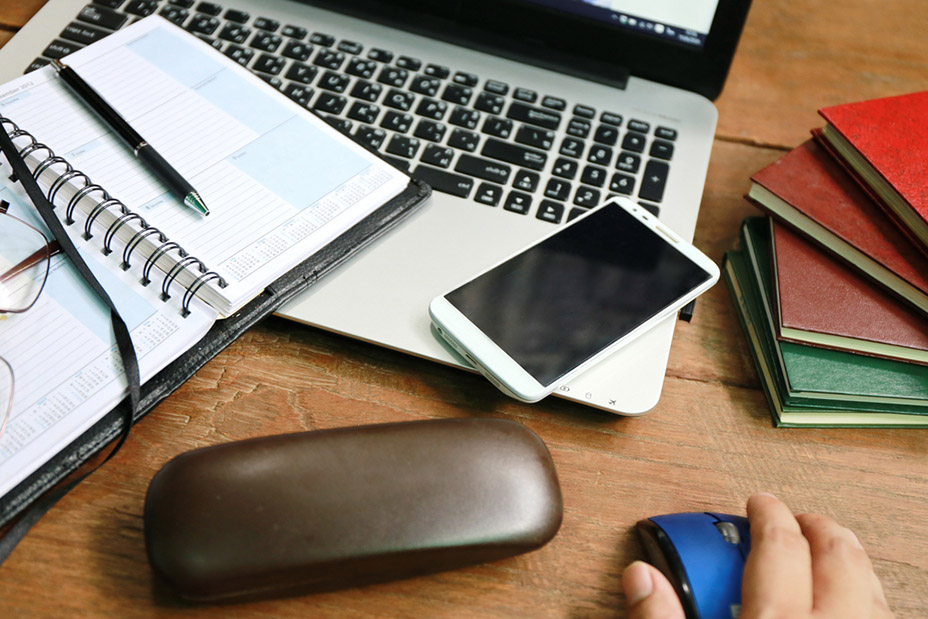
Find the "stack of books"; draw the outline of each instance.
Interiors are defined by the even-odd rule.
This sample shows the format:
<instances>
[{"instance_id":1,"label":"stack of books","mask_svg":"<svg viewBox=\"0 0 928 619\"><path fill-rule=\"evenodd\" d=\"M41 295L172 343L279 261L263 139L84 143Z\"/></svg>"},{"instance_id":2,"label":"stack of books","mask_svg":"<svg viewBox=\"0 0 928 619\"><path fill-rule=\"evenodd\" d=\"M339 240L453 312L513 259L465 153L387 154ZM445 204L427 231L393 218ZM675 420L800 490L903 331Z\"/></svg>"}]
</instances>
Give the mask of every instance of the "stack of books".
<instances>
[{"instance_id":1,"label":"stack of books","mask_svg":"<svg viewBox=\"0 0 928 619\"><path fill-rule=\"evenodd\" d=\"M770 216L745 219L740 232L740 249L726 253L723 272L747 338L776 426L811 426L928 427L928 92L924 92L821 109L827 126L813 132L813 138L755 174L747 198Z\"/></svg>"}]
</instances>

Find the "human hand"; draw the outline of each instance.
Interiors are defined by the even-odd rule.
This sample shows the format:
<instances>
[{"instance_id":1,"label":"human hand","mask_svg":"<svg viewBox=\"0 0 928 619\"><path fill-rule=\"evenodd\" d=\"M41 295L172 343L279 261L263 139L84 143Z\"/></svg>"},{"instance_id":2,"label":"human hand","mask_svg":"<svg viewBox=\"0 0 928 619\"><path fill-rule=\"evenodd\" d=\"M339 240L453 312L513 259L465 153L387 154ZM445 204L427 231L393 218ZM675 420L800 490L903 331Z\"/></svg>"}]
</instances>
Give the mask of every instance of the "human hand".
<instances>
[{"instance_id":1,"label":"human hand","mask_svg":"<svg viewBox=\"0 0 928 619\"><path fill-rule=\"evenodd\" d=\"M763 616L786 617L802 619L861 618L874 619L892 616L868 556L854 533L827 517L813 514L794 516L787 506L770 494L757 494L748 499L747 510L751 528L751 550L746 563L742 585L742 619L752 619ZM658 570L638 560L626 569L622 579L631 619L683 619L684 613L671 585Z\"/></svg>"}]
</instances>

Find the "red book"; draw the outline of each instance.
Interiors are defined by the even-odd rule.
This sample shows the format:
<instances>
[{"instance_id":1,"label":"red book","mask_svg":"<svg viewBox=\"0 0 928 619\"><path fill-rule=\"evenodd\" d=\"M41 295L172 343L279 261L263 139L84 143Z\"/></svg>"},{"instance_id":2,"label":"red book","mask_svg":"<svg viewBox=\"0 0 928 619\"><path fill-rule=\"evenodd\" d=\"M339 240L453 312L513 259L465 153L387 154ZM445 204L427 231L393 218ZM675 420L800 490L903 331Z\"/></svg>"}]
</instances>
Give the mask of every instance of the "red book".
<instances>
[{"instance_id":1,"label":"red book","mask_svg":"<svg viewBox=\"0 0 928 619\"><path fill-rule=\"evenodd\" d=\"M928 314L928 259L885 215L882 210L824 149L813 140L809 140L751 177L753 182L748 197L762 208L903 298Z\"/></svg>"},{"instance_id":2,"label":"red book","mask_svg":"<svg viewBox=\"0 0 928 619\"><path fill-rule=\"evenodd\" d=\"M901 301L864 276L832 257L791 230L773 222L772 244L778 335L783 339L823 347L924 364L928 364L928 318Z\"/></svg>"},{"instance_id":3,"label":"red book","mask_svg":"<svg viewBox=\"0 0 928 619\"><path fill-rule=\"evenodd\" d=\"M921 246L928 248L928 145L928 91L822 108L819 112L828 123L821 133L837 154L878 197L881 203L896 223L903 227Z\"/></svg>"}]
</instances>

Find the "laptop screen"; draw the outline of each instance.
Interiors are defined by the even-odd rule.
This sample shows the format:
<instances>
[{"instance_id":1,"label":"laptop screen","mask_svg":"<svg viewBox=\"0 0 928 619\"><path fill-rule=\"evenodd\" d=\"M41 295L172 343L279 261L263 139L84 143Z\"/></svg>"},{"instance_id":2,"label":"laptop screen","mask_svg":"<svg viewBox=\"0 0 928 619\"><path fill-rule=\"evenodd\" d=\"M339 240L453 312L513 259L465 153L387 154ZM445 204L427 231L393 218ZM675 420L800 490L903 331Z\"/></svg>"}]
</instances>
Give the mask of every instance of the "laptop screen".
<instances>
[{"instance_id":1,"label":"laptop screen","mask_svg":"<svg viewBox=\"0 0 928 619\"><path fill-rule=\"evenodd\" d=\"M718 5L718 0L694 0L689 2L645 0L527 0L558 10L588 18L631 31L675 42L702 47L706 42Z\"/></svg>"}]
</instances>

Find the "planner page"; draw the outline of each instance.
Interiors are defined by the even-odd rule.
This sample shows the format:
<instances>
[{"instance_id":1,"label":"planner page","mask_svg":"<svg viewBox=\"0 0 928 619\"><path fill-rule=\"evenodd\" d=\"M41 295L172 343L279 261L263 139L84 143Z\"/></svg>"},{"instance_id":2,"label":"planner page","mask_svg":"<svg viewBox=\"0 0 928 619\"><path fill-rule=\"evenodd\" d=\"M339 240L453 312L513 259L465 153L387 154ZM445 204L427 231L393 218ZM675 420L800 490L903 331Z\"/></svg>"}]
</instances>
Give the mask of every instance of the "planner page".
<instances>
[{"instance_id":1,"label":"planner page","mask_svg":"<svg viewBox=\"0 0 928 619\"><path fill-rule=\"evenodd\" d=\"M120 402L129 391L113 333L109 309L86 284L63 254L51 258L46 285L35 304L23 313L0 313L0 355L10 364L15 377L11 415L0 440L0 497L71 443ZM189 314L183 316L178 297L162 301L156 281L145 288L138 283L140 263L126 271L120 268L121 253L103 254L96 238L75 241L87 264L113 300L129 329L139 363L141 382L146 381L202 338L216 319L215 310L194 301ZM20 186L7 181L10 168L0 156L0 200L10 203L9 213L50 235ZM0 246L0 272L5 272L4 251Z\"/></svg>"},{"instance_id":2,"label":"planner page","mask_svg":"<svg viewBox=\"0 0 928 619\"><path fill-rule=\"evenodd\" d=\"M226 280L224 289L211 281L205 298L224 315L236 310L276 278L323 247L407 187L409 177L360 146L211 46L156 15L149 17L63 59L198 191L211 212L206 217L185 206L133 157L133 153L67 89L49 66L0 87L0 113L20 126L159 230ZM187 268L177 281L188 286L195 275ZM99 220L106 226L116 218L107 210ZM132 235L130 225L120 235Z\"/></svg>"}]
</instances>

